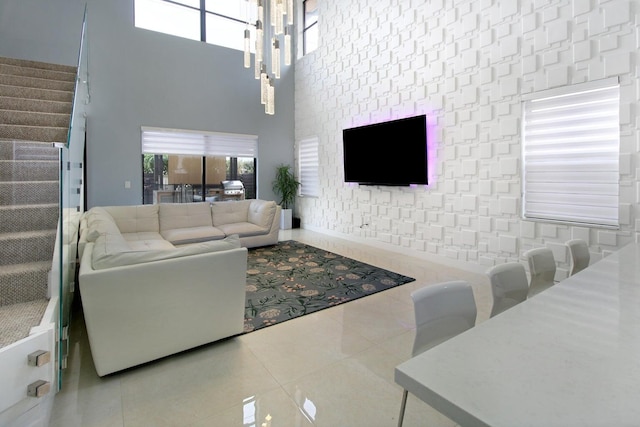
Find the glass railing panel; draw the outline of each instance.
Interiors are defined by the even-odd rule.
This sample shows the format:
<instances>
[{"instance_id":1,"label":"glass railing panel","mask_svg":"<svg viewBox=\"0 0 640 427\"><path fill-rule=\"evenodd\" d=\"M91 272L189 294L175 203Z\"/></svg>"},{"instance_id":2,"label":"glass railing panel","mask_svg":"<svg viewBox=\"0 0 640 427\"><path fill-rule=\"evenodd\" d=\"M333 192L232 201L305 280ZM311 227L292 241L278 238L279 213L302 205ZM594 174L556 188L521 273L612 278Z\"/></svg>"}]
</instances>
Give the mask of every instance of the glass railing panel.
<instances>
[{"instance_id":1,"label":"glass railing panel","mask_svg":"<svg viewBox=\"0 0 640 427\"><path fill-rule=\"evenodd\" d=\"M66 366L66 357L68 353L68 330L71 318L71 310L74 292L76 285L77 246L80 218L85 207L84 192L84 162L86 118L86 106L89 102L88 61L86 38L87 18L87 10L86 5L82 25L75 88L67 143L61 148L60 181L60 213L59 236L58 240L60 253L59 288L60 309L59 314L59 338L58 359L59 363L58 388L61 388L63 371Z\"/></svg>"}]
</instances>

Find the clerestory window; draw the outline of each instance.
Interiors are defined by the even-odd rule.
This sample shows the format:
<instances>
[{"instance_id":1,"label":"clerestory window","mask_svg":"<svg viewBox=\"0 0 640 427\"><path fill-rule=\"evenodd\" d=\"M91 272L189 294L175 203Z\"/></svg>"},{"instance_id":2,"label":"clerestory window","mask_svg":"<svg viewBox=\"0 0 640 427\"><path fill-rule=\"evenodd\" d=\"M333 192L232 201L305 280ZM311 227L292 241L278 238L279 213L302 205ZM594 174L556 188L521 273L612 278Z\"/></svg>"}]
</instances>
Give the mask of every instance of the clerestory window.
<instances>
[{"instance_id":1,"label":"clerestory window","mask_svg":"<svg viewBox=\"0 0 640 427\"><path fill-rule=\"evenodd\" d=\"M245 0L134 0L134 23L136 27L209 43L233 49L244 50L244 29L250 29L251 39L255 39L256 8L250 6L250 2ZM251 46L252 52L255 47Z\"/></svg>"},{"instance_id":2,"label":"clerestory window","mask_svg":"<svg viewBox=\"0 0 640 427\"><path fill-rule=\"evenodd\" d=\"M302 17L303 23L302 27L303 41L303 48L302 53L305 55L317 49L319 40L318 19L318 0L302 0Z\"/></svg>"}]
</instances>

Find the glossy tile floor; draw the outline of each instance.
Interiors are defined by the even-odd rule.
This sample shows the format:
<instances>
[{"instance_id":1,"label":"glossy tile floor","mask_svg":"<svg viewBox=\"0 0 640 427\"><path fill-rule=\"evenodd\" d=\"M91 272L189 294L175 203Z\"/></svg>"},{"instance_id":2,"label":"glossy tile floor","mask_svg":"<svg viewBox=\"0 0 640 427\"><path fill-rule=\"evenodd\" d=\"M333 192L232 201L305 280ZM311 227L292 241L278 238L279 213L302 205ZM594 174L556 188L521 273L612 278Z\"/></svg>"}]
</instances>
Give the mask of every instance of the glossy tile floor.
<instances>
[{"instance_id":1,"label":"glossy tile floor","mask_svg":"<svg viewBox=\"0 0 640 427\"><path fill-rule=\"evenodd\" d=\"M478 323L488 318L491 301L488 279L484 276L305 230L281 231L281 240L293 239L368 263L416 278L415 282L251 333L205 346L102 378L95 374L81 312L76 313L72 325L69 364L64 376L63 390L56 395L50 425L56 427L89 426L224 426L332 426L396 426L403 390L393 381L394 367L409 358L415 329L410 293L420 287L448 280L467 280L473 285L478 311ZM404 426L456 426L451 421L414 397L409 396Z\"/></svg>"}]
</instances>

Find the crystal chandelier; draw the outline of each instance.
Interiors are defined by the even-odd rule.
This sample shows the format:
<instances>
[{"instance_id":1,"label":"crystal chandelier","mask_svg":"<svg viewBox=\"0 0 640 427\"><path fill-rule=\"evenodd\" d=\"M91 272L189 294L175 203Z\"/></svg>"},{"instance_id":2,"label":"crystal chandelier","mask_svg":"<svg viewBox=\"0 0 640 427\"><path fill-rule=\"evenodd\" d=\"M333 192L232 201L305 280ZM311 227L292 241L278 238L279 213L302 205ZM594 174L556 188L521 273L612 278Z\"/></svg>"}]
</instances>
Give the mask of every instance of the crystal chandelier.
<instances>
[{"instance_id":1,"label":"crystal chandelier","mask_svg":"<svg viewBox=\"0 0 640 427\"><path fill-rule=\"evenodd\" d=\"M257 8L257 12L254 62L255 78L260 81L260 99L265 108L265 113L271 115L275 114L275 98L274 79L279 79L281 74L281 50L284 49L284 64L288 66L291 62L292 40L291 36L294 17L294 0L248 0L250 8ZM248 27L244 32L244 68L251 68L251 49L250 31ZM264 20L268 17L268 23Z\"/></svg>"}]
</instances>

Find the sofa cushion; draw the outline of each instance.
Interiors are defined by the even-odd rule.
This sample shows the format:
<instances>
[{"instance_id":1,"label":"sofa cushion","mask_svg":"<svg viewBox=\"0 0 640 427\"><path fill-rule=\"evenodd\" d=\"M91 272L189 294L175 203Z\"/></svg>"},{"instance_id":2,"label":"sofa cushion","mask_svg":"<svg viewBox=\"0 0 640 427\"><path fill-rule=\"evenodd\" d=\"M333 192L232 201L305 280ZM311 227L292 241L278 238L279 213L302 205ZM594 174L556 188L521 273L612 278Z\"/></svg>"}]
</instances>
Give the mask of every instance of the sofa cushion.
<instances>
[{"instance_id":1,"label":"sofa cushion","mask_svg":"<svg viewBox=\"0 0 640 427\"><path fill-rule=\"evenodd\" d=\"M121 233L148 232L159 232L158 205L137 205L135 206L110 206L104 208L113 218Z\"/></svg>"},{"instance_id":2,"label":"sofa cushion","mask_svg":"<svg viewBox=\"0 0 640 427\"><path fill-rule=\"evenodd\" d=\"M132 250L148 250L169 249L176 247L166 240L157 232L142 232L138 233L126 233L122 234Z\"/></svg>"},{"instance_id":3,"label":"sofa cushion","mask_svg":"<svg viewBox=\"0 0 640 427\"><path fill-rule=\"evenodd\" d=\"M119 230L115 222L104 219L95 219L88 228L86 240L90 242L95 242L98 237L103 234L120 234Z\"/></svg>"},{"instance_id":4,"label":"sofa cushion","mask_svg":"<svg viewBox=\"0 0 640 427\"><path fill-rule=\"evenodd\" d=\"M166 250L175 249L175 246L163 239L161 240L142 240L128 241L129 247L134 251L141 251L162 250Z\"/></svg>"},{"instance_id":5,"label":"sofa cushion","mask_svg":"<svg viewBox=\"0 0 640 427\"><path fill-rule=\"evenodd\" d=\"M113 220L113 219L109 213L108 213L104 207L101 207L97 206L99 207L94 207L89 210L83 215L87 221L88 224L90 224L92 220L105 218Z\"/></svg>"},{"instance_id":6,"label":"sofa cushion","mask_svg":"<svg viewBox=\"0 0 640 427\"><path fill-rule=\"evenodd\" d=\"M98 237L103 234L120 234L120 231L113 217L102 207L96 207L89 210L85 216L86 220L86 240L90 242L95 242Z\"/></svg>"},{"instance_id":7,"label":"sofa cushion","mask_svg":"<svg viewBox=\"0 0 640 427\"><path fill-rule=\"evenodd\" d=\"M131 248L127 242L121 234L114 234L106 233L100 235L95 241L93 245L92 258L92 266L96 269L95 265L100 265L104 260L116 254L131 251Z\"/></svg>"},{"instance_id":8,"label":"sofa cushion","mask_svg":"<svg viewBox=\"0 0 640 427\"><path fill-rule=\"evenodd\" d=\"M248 222L249 211L249 207L251 203L251 200L243 200L239 201L215 202L211 204L211 212L213 224L216 228L221 225L244 222Z\"/></svg>"},{"instance_id":9,"label":"sofa cushion","mask_svg":"<svg viewBox=\"0 0 640 427\"><path fill-rule=\"evenodd\" d=\"M267 234L269 233L269 228L263 227L247 222L242 222L238 223L220 225L219 227L224 233L228 235L233 234L237 234L241 237L253 236Z\"/></svg>"},{"instance_id":10,"label":"sofa cushion","mask_svg":"<svg viewBox=\"0 0 640 427\"><path fill-rule=\"evenodd\" d=\"M215 227L211 226L200 226L198 227L179 228L162 231L161 233L162 237L175 245L179 245L202 242L212 240L222 239L228 234Z\"/></svg>"},{"instance_id":11,"label":"sofa cushion","mask_svg":"<svg viewBox=\"0 0 640 427\"><path fill-rule=\"evenodd\" d=\"M178 248L154 250L132 250L110 253L109 254L103 253L100 257L93 256L92 266L94 270L98 270L164 260L206 253L229 250L241 247L239 236L233 235L221 240L204 242L196 244L182 246Z\"/></svg>"},{"instance_id":12,"label":"sofa cushion","mask_svg":"<svg viewBox=\"0 0 640 427\"><path fill-rule=\"evenodd\" d=\"M252 223L260 227L270 229L273 222L276 210L276 203L272 201L257 200L251 200L248 213L248 222Z\"/></svg>"},{"instance_id":13,"label":"sofa cushion","mask_svg":"<svg viewBox=\"0 0 640 427\"><path fill-rule=\"evenodd\" d=\"M159 210L160 232L166 238L163 232L182 228L203 227L207 226L212 227L210 204L206 202L200 203L164 203L159 205Z\"/></svg>"},{"instance_id":14,"label":"sofa cushion","mask_svg":"<svg viewBox=\"0 0 640 427\"><path fill-rule=\"evenodd\" d=\"M162 236L159 232L139 232L135 233L122 233L123 237L130 243L134 241L140 241L145 240L143 241L156 240L164 240Z\"/></svg>"}]
</instances>

